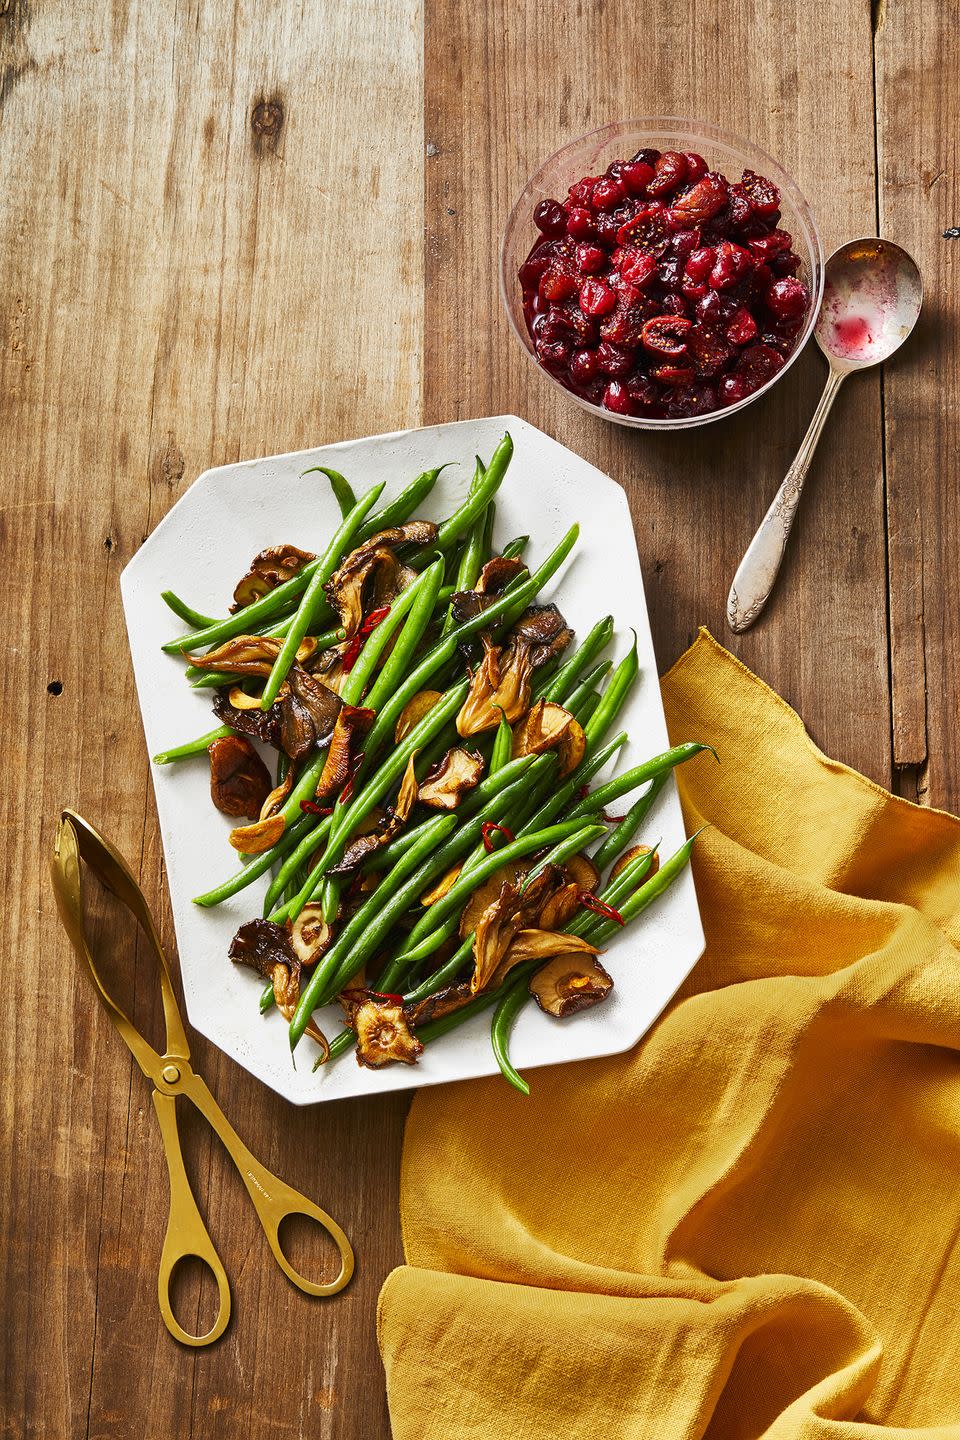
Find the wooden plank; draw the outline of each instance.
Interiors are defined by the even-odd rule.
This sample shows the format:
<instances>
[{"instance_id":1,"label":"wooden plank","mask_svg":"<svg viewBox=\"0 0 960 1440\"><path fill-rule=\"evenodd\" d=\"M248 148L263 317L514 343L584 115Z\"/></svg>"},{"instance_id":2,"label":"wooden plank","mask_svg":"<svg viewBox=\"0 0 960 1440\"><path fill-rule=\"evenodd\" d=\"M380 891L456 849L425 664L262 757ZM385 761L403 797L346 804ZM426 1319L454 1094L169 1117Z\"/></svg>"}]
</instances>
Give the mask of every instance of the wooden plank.
<instances>
[{"instance_id":1,"label":"wooden plank","mask_svg":"<svg viewBox=\"0 0 960 1440\"><path fill-rule=\"evenodd\" d=\"M212 1231L234 1282L235 1322L221 1345L200 1354L177 1348L160 1323L153 1280L166 1216L166 1177L148 1089L73 967L57 925L45 869L59 805L70 801L104 827L136 865L173 949L148 771L126 649L117 581L122 564L201 469L240 457L419 423L422 320L421 12L402 0L368 6L236 5L219 0L61 7L0 2L0 148L5 182L0 200L0 410L7 475L2 519L5 554L24 559L0 581L7 654L2 676L4 789L10 893L18 897L7 934L16 1022L4 1029L2 1192L6 1197L0 1282L10 1310L4 1331L3 1434L39 1436L220 1435L383 1434L387 1427L372 1316L381 1279L400 1254L395 1198L404 1099L295 1112L199 1040L194 1058L240 1131L263 1160L336 1213L358 1241L359 1279L345 1298L325 1304L301 1298L271 1263L245 1195L206 1127L186 1124L189 1159ZM109 916L97 928L103 946L123 946L136 1017L159 1028L150 969L125 927ZM208 1281L183 1287L184 1311L211 1315Z\"/></svg>"},{"instance_id":2,"label":"wooden plank","mask_svg":"<svg viewBox=\"0 0 960 1440\"><path fill-rule=\"evenodd\" d=\"M960 224L960 158L957 135L955 73L960 54L956 4L887 7L878 13L876 59L881 233L904 246L917 260L925 283L925 311L907 348L887 368L884 384L889 565L893 747L901 791L914 799L955 810L960 806L960 760L956 742L960 692L960 638L956 622L956 559L960 545L960 418L955 398L960 390L960 363L955 342L960 313L960 239L944 238L943 231Z\"/></svg>"},{"instance_id":3,"label":"wooden plank","mask_svg":"<svg viewBox=\"0 0 960 1440\"><path fill-rule=\"evenodd\" d=\"M874 119L868 102L872 39L868 9L860 0L838 0L811 10L768 3L745 7L689 5L564 6L562 25L550 5L499 0L479 10L461 0L428 0L426 53L427 235L425 410L429 420L514 409L608 471L624 485L632 507L660 662L668 665L704 622L798 708L821 746L887 784L890 778L882 479L878 381L874 376L847 387L817 460L774 603L755 629L736 641L725 628L725 598L739 559L801 439L826 373L821 357L810 351L775 391L740 418L668 438L624 430L585 415L534 370L513 340L497 297L496 258L499 237L514 198L537 165L563 142L612 118L690 111L750 136L798 177L818 217L825 249L874 227Z\"/></svg>"}]
</instances>

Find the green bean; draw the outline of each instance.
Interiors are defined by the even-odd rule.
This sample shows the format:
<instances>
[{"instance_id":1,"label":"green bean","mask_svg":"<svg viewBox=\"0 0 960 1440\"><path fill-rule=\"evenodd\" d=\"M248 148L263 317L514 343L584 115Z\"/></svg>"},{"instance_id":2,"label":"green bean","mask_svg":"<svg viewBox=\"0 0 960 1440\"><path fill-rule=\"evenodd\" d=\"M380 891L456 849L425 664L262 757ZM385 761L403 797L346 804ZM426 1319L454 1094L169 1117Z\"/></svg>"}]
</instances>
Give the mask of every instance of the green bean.
<instances>
[{"instance_id":1,"label":"green bean","mask_svg":"<svg viewBox=\"0 0 960 1440\"><path fill-rule=\"evenodd\" d=\"M218 739L224 738L235 733L231 727L224 724L200 737L164 751L159 752L152 757L155 764L164 765L185 758L206 752L209 746Z\"/></svg>"},{"instance_id":2,"label":"green bean","mask_svg":"<svg viewBox=\"0 0 960 1440\"><path fill-rule=\"evenodd\" d=\"M510 978L512 982L498 1002L491 1024L491 1043L500 1071L510 1084L523 1095L530 1095L530 1087L514 1066L509 1056L508 1049L510 1036L514 1022L529 998L527 974L516 976L511 972Z\"/></svg>"},{"instance_id":3,"label":"green bean","mask_svg":"<svg viewBox=\"0 0 960 1440\"><path fill-rule=\"evenodd\" d=\"M581 719L580 712L586 699L591 693L595 693L595 687L605 678L609 671L612 663L608 660L600 663L572 689L568 697L563 703L565 708L578 719L582 726L586 724L585 720Z\"/></svg>"},{"instance_id":4,"label":"green bean","mask_svg":"<svg viewBox=\"0 0 960 1440\"><path fill-rule=\"evenodd\" d=\"M177 596L172 590L161 591L161 597L172 612L194 629L201 629L216 623L215 619L202 615Z\"/></svg>"},{"instance_id":5,"label":"green bean","mask_svg":"<svg viewBox=\"0 0 960 1440\"><path fill-rule=\"evenodd\" d=\"M245 888L262 875L297 843L312 823L313 817L308 815L300 815L299 819L288 825L280 839L273 847L250 858L239 872L213 889L193 899L193 903L204 908L213 907Z\"/></svg>"},{"instance_id":6,"label":"green bean","mask_svg":"<svg viewBox=\"0 0 960 1440\"><path fill-rule=\"evenodd\" d=\"M602 702L586 730L588 742L596 736L604 734L623 705L639 673L636 640L635 635L633 646L614 671L603 697Z\"/></svg>"},{"instance_id":7,"label":"green bean","mask_svg":"<svg viewBox=\"0 0 960 1440\"><path fill-rule=\"evenodd\" d=\"M259 1005L260 1013L265 1014L271 1009L275 1002L275 996L272 982L268 982L261 994Z\"/></svg>"},{"instance_id":8,"label":"green bean","mask_svg":"<svg viewBox=\"0 0 960 1440\"><path fill-rule=\"evenodd\" d=\"M489 773L496 773L510 758L512 753L513 739L512 729L506 717L505 711L500 708L500 720L496 733L489 763Z\"/></svg>"},{"instance_id":9,"label":"green bean","mask_svg":"<svg viewBox=\"0 0 960 1440\"><path fill-rule=\"evenodd\" d=\"M625 925L633 920L669 887L687 865L693 846L701 831L697 830L661 867L654 876L643 884L619 907L621 917ZM616 921L608 921L598 932L593 942L598 945L605 944L622 928Z\"/></svg>"},{"instance_id":10,"label":"green bean","mask_svg":"<svg viewBox=\"0 0 960 1440\"><path fill-rule=\"evenodd\" d=\"M697 742L684 742L615 777L576 803L569 812L569 818L583 818L596 812L644 782L692 758L707 749L715 754L711 747Z\"/></svg>"},{"instance_id":11,"label":"green bean","mask_svg":"<svg viewBox=\"0 0 960 1440\"><path fill-rule=\"evenodd\" d=\"M327 477L341 513L341 518L346 519L357 503L357 499L349 483L341 473L333 469L321 466L313 466L301 472L301 478L311 473L320 473Z\"/></svg>"},{"instance_id":12,"label":"green bean","mask_svg":"<svg viewBox=\"0 0 960 1440\"><path fill-rule=\"evenodd\" d=\"M423 579L427 582L418 588L404 626L366 699L366 705L377 712L378 721L384 712L385 706L396 694L403 681L413 655L431 621L435 608L443 568L441 561L436 561L424 572ZM371 756L376 746L377 721L365 739L365 752ZM386 728L392 729L394 720L399 716L402 705L394 708L393 716Z\"/></svg>"},{"instance_id":13,"label":"green bean","mask_svg":"<svg viewBox=\"0 0 960 1440\"><path fill-rule=\"evenodd\" d=\"M421 839L398 863L387 879L349 921L330 949L318 961L298 1002L289 1030L291 1051L299 1041L313 1012L317 1008L346 955L348 964L356 971L372 953L408 903L404 884L419 868L425 856L456 827L456 816L446 815L436 817ZM389 893L380 894L386 885Z\"/></svg>"},{"instance_id":14,"label":"green bean","mask_svg":"<svg viewBox=\"0 0 960 1440\"><path fill-rule=\"evenodd\" d=\"M530 537L526 534L515 538L505 544L500 552L503 558L511 559L514 558L521 558L529 542Z\"/></svg>"},{"instance_id":15,"label":"green bean","mask_svg":"<svg viewBox=\"0 0 960 1440\"><path fill-rule=\"evenodd\" d=\"M634 802L621 822L616 825L592 857L594 863L602 874L632 841L669 778L669 770L653 777L644 793Z\"/></svg>"},{"instance_id":16,"label":"green bean","mask_svg":"<svg viewBox=\"0 0 960 1440\"><path fill-rule=\"evenodd\" d=\"M587 783L627 741L627 732L620 732L611 742L596 751L587 751L584 758L572 773L559 786L555 786L551 795L531 816L524 829L541 829L563 810L580 788ZM553 757L543 756L544 761Z\"/></svg>"},{"instance_id":17,"label":"green bean","mask_svg":"<svg viewBox=\"0 0 960 1440\"><path fill-rule=\"evenodd\" d=\"M320 602L325 602L324 586L334 572L340 560L349 549L360 524L383 491L384 485L374 487L356 504L335 533L310 579L301 599L297 614L288 632L265 685L261 701L261 709L268 710L274 701L295 657L300 644L315 622Z\"/></svg>"},{"instance_id":18,"label":"green bean","mask_svg":"<svg viewBox=\"0 0 960 1440\"><path fill-rule=\"evenodd\" d=\"M483 512L501 484L513 454L513 441L507 432L497 447L482 477L478 478L462 505L440 526L435 543L436 550L447 551L468 530Z\"/></svg>"},{"instance_id":19,"label":"green bean","mask_svg":"<svg viewBox=\"0 0 960 1440\"><path fill-rule=\"evenodd\" d=\"M523 880L521 888L525 890L535 877L551 865L561 866L570 858L605 833L605 827L601 825L587 825L581 827L565 838L560 840L540 859Z\"/></svg>"},{"instance_id":20,"label":"green bean","mask_svg":"<svg viewBox=\"0 0 960 1440\"><path fill-rule=\"evenodd\" d=\"M299 869L311 856L328 835L331 821L328 815L322 818L305 832L294 850L289 852L271 882L264 901L263 914L272 918L279 918L273 911L282 894ZM306 818L313 818L308 814Z\"/></svg>"},{"instance_id":21,"label":"green bean","mask_svg":"<svg viewBox=\"0 0 960 1440\"><path fill-rule=\"evenodd\" d=\"M547 700L565 704L565 697L570 694L578 678L606 647L610 643L613 633L613 617L608 615L595 624L582 643L567 660L542 691L538 689L537 695L542 694Z\"/></svg>"},{"instance_id":22,"label":"green bean","mask_svg":"<svg viewBox=\"0 0 960 1440\"><path fill-rule=\"evenodd\" d=\"M374 514L360 529L357 539L359 545L380 532L403 524L414 514L431 493L441 473L449 465L445 464L423 472L398 494L395 500L387 503L382 510Z\"/></svg>"},{"instance_id":23,"label":"green bean","mask_svg":"<svg viewBox=\"0 0 960 1440\"><path fill-rule=\"evenodd\" d=\"M456 575L454 593L473 589L477 581L484 562L488 531L488 524L492 523L492 517L495 507L492 500L484 511L476 518L468 534L467 540L460 558ZM451 606L444 620L441 635L446 635L455 626L455 617Z\"/></svg>"}]
</instances>

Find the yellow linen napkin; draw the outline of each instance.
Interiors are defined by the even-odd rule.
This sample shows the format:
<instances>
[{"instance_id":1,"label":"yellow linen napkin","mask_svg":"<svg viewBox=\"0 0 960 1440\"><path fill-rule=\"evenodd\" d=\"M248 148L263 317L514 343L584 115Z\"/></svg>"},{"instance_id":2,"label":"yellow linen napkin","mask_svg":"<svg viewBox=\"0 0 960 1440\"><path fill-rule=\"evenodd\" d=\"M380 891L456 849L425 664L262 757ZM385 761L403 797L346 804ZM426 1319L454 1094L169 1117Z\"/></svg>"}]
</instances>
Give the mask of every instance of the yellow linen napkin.
<instances>
[{"instance_id":1,"label":"yellow linen napkin","mask_svg":"<svg viewBox=\"0 0 960 1440\"><path fill-rule=\"evenodd\" d=\"M529 1099L494 1079L423 1091L413 1105L406 1138L401 1203L407 1265L390 1275L380 1297L379 1328L395 1440L640 1440L960 1436L960 821L910 805L818 752L787 705L703 632L662 683L671 739L714 742L722 763L700 758L677 771L688 829L708 821L693 861L708 949L679 996L631 1054L532 1072Z\"/></svg>"}]
</instances>

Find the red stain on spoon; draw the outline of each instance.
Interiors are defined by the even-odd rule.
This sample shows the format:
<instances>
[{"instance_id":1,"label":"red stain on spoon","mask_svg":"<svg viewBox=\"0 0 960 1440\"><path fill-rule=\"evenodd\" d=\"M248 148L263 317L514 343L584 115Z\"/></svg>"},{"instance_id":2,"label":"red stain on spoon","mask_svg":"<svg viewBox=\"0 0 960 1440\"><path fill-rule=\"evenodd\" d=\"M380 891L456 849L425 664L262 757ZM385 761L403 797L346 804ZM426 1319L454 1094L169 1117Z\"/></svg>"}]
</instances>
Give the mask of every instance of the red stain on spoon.
<instances>
[{"instance_id":1,"label":"red stain on spoon","mask_svg":"<svg viewBox=\"0 0 960 1440\"><path fill-rule=\"evenodd\" d=\"M875 340L875 335L867 318L861 315L848 315L836 320L832 328L831 347L837 354L852 359L865 359L869 357Z\"/></svg>"}]
</instances>

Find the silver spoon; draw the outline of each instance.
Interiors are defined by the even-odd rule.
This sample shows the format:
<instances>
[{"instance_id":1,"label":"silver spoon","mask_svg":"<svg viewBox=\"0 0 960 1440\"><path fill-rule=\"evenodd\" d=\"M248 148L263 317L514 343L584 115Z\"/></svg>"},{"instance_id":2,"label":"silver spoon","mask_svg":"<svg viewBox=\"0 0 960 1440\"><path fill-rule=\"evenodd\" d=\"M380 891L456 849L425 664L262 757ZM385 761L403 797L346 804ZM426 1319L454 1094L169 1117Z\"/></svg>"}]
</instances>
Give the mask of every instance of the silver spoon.
<instances>
[{"instance_id":1,"label":"silver spoon","mask_svg":"<svg viewBox=\"0 0 960 1440\"><path fill-rule=\"evenodd\" d=\"M807 432L775 498L739 566L728 596L727 617L732 631L742 634L760 615L773 589L814 451L840 385L848 375L885 361L901 346L914 328L923 300L922 280L914 260L900 247L885 239L865 238L842 245L826 261L823 303L815 327L816 340L831 366L827 383Z\"/></svg>"}]
</instances>

